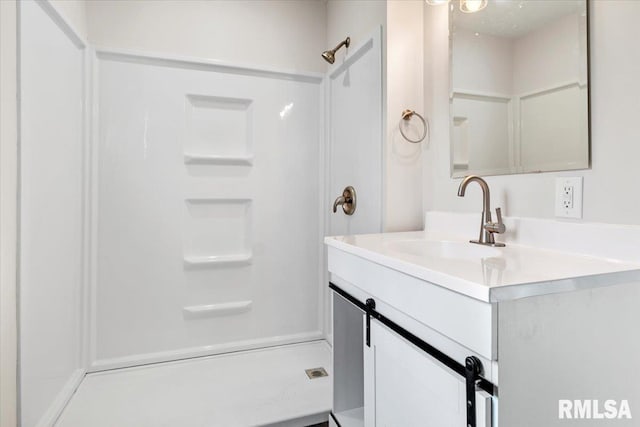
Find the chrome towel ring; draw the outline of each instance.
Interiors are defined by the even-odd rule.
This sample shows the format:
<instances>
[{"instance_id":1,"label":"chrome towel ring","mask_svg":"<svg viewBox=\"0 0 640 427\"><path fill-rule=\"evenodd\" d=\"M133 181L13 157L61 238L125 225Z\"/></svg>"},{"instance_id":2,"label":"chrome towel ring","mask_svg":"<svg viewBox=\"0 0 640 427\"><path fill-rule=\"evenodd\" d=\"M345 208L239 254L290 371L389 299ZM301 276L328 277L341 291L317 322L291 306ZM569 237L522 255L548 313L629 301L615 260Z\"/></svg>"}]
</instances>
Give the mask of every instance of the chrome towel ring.
<instances>
[{"instance_id":1,"label":"chrome towel ring","mask_svg":"<svg viewBox=\"0 0 640 427\"><path fill-rule=\"evenodd\" d=\"M406 136L402 128L402 121L400 121L398 127L401 134L406 140L412 143L419 143L424 140L427 135L429 130L429 126L427 120L422 116L416 112L412 110L407 109L403 111L401 116L403 121L409 121L413 115L418 117L421 121L423 125L424 131L421 137L417 140L413 140Z\"/></svg>"}]
</instances>

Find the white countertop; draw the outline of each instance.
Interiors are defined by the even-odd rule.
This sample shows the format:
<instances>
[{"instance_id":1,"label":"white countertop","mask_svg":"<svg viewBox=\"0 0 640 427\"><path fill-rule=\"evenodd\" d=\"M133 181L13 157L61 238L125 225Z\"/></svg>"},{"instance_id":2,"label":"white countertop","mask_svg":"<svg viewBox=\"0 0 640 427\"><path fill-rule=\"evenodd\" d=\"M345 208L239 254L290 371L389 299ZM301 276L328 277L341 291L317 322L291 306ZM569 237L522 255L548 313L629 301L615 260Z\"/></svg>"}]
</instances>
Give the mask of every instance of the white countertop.
<instances>
[{"instance_id":1,"label":"white countertop","mask_svg":"<svg viewBox=\"0 0 640 427\"><path fill-rule=\"evenodd\" d=\"M632 263L597 257L570 253L510 243L501 248L487 247L470 243L465 239L444 232L412 232L326 237L325 244L331 247L460 293L486 302L490 302L625 283L636 282L640 285L640 263Z\"/></svg>"}]
</instances>

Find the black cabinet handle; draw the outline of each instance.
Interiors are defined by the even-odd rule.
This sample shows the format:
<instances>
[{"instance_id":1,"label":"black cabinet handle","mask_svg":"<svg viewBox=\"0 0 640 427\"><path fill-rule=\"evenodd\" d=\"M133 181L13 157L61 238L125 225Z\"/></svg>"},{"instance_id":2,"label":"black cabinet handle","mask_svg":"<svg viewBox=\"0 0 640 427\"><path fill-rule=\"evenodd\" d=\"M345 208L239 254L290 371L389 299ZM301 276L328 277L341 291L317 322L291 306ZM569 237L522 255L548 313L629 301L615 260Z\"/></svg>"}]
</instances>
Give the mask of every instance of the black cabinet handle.
<instances>
[{"instance_id":1,"label":"black cabinet handle","mask_svg":"<svg viewBox=\"0 0 640 427\"><path fill-rule=\"evenodd\" d=\"M466 396L466 401L467 427L476 427L476 386L482 372L482 363L476 356L470 356L465 359Z\"/></svg>"},{"instance_id":2,"label":"black cabinet handle","mask_svg":"<svg viewBox=\"0 0 640 427\"><path fill-rule=\"evenodd\" d=\"M370 347L370 325L371 317L376 307L375 300L371 298L367 299L365 304L366 310L366 343L367 347Z\"/></svg>"}]
</instances>

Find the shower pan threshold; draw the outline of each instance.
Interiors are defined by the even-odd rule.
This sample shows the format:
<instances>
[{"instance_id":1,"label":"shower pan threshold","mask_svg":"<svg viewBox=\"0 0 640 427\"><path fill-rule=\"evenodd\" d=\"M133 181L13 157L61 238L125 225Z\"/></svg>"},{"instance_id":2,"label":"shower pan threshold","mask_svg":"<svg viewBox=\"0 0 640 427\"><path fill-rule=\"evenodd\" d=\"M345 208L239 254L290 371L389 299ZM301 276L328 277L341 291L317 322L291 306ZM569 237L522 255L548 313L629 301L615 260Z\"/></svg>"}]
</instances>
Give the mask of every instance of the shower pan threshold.
<instances>
[{"instance_id":1,"label":"shower pan threshold","mask_svg":"<svg viewBox=\"0 0 640 427\"><path fill-rule=\"evenodd\" d=\"M302 427L326 421L331 407L331 390L332 372L330 347L325 340L247 351L92 373L86 376L55 425L59 427L144 427L177 426L186 427L281 426ZM304 370L323 367L329 376L311 379Z\"/></svg>"}]
</instances>

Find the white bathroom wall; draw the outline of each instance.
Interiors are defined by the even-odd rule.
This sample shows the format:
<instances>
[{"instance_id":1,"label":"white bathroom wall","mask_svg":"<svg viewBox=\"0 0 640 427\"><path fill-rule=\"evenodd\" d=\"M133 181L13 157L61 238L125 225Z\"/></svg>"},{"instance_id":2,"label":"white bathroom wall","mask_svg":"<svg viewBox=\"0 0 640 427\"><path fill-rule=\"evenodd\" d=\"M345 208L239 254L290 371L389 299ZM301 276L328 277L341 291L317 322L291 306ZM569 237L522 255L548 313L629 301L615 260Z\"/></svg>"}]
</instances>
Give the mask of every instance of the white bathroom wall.
<instances>
[{"instance_id":1,"label":"white bathroom wall","mask_svg":"<svg viewBox=\"0 0 640 427\"><path fill-rule=\"evenodd\" d=\"M471 170L478 174L502 172L507 173L513 170L512 165L512 129L510 122L512 117L510 97L475 95L456 93L452 101L451 110L454 117L452 130L455 141L454 156L454 167L458 173Z\"/></svg>"},{"instance_id":2,"label":"white bathroom wall","mask_svg":"<svg viewBox=\"0 0 640 427\"><path fill-rule=\"evenodd\" d=\"M17 217L17 164L18 158L17 81L17 2L8 0L0 2L0 426L15 427L17 423L17 309L16 305Z\"/></svg>"},{"instance_id":3,"label":"white bathroom wall","mask_svg":"<svg viewBox=\"0 0 640 427\"><path fill-rule=\"evenodd\" d=\"M328 202L332 203L346 185L355 187L357 198L357 211L352 217L346 216L340 208L329 216L327 235L380 232L384 225L384 182L383 178L384 138L376 138L375 134L384 132L385 125L384 104L386 97L385 75L386 71L386 6L384 1L366 1L330 0L326 2L327 14L327 29L326 48L332 48L347 37L350 37L350 47L340 49L336 54L335 64L328 66L326 82L326 139L328 143ZM326 306L330 306L329 292L325 289ZM326 313L327 329L330 330L330 313ZM352 73L356 79L352 85Z\"/></svg>"},{"instance_id":4,"label":"white bathroom wall","mask_svg":"<svg viewBox=\"0 0 640 427\"><path fill-rule=\"evenodd\" d=\"M423 12L424 2L419 0L395 1L372 0L368 1L328 0L327 5L327 47L332 47L347 36L351 37L352 45L357 46L377 28L382 26L383 104L384 161L382 205L383 215L383 231L415 230L422 227L422 175L421 144L411 144L403 140L397 129L403 109L412 109L423 115L422 37L423 33ZM415 117L405 131L414 138L423 130ZM336 62L340 61L345 53L342 49L336 55Z\"/></svg>"},{"instance_id":5,"label":"white bathroom wall","mask_svg":"<svg viewBox=\"0 0 640 427\"><path fill-rule=\"evenodd\" d=\"M123 61L101 58L99 71L101 135L110 140L111 131L122 135L100 153L99 226L98 270L94 354L94 369L310 339L321 336L318 275L319 225L319 141L315 140L322 122L319 76L299 75L297 71L325 71L326 63L319 57L325 46L326 7L323 1L126 1L87 2L89 40L99 47L171 57L190 58L194 61L157 61L147 67L149 82L140 68ZM122 210L132 213L149 210L157 198L167 201L167 214L177 222L167 227L166 236L152 232L148 240L172 238L165 247L147 255L145 265L124 276L119 265L143 249L158 246L145 242L132 243L129 249L121 251L109 230L119 225L119 198L129 198L132 187L108 172L122 163L127 175L139 179L146 174L168 180L163 188L143 188L143 194L152 193L150 204L125 204ZM138 151L122 146L121 159L107 148L134 139L126 123L149 127L148 140L154 144L157 112L144 84L153 85L161 75L168 79L155 88L166 103L166 121L186 130L185 140L174 141L163 135L159 159L150 150L147 170L134 165ZM149 121L136 122L138 110L129 119L104 113L118 104L132 109L148 107ZM125 83L141 89L139 105L128 101L129 92ZM144 297L150 293L162 310L145 307ZM206 59L229 65L221 68L201 64ZM201 195L210 181L212 190L227 194ZM170 190L182 181L195 182L176 189L176 195ZM168 259L157 272L153 267L158 259ZM190 75L201 83L183 86ZM281 306L291 298L299 303L286 308ZM142 225L132 218L130 226ZM139 297L127 294L134 288ZM185 152L172 157L177 148ZM230 195L234 188L242 195ZM159 172L166 166L166 176Z\"/></svg>"},{"instance_id":6,"label":"white bathroom wall","mask_svg":"<svg viewBox=\"0 0 640 427\"><path fill-rule=\"evenodd\" d=\"M332 235L363 234L381 232L383 228L383 201L384 183L383 178L384 140L383 133L384 109L383 104L382 27L378 26L371 34L357 45L353 45L329 68L325 82L325 123L326 159L325 166L326 182L325 213L327 226L324 233ZM356 209L353 215L346 215L341 207L337 207L335 212L330 211L335 199L342 195L346 186L353 186L356 194ZM322 300L324 304L324 329L328 340L332 343L332 303L331 292L327 286L322 286ZM324 271L324 284L330 279L326 270L326 248L323 252L322 267Z\"/></svg>"},{"instance_id":7,"label":"white bathroom wall","mask_svg":"<svg viewBox=\"0 0 640 427\"><path fill-rule=\"evenodd\" d=\"M629 177L637 169L640 147L637 143L640 132L640 124L634 116L640 108L640 79L640 52L634 42L640 38L640 28L636 22L640 12L640 2L620 0L591 1L591 75L591 95L592 169L582 171L487 177L492 191L492 206L502 206L505 215L535 217L554 217L555 176L584 176L584 220L628 224L640 224L640 208L635 181ZM480 192L467 192L465 199L456 196L459 179L450 179L449 162L448 97L448 22L446 6L425 7L425 91L426 107L433 119L433 140L424 156L424 207L429 210L481 212Z\"/></svg>"},{"instance_id":8,"label":"white bathroom wall","mask_svg":"<svg viewBox=\"0 0 640 427\"><path fill-rule=\"evenodd\" d=\"M359 46L351 46L347 55L330 67L325 81L326 89L326 124L327 158L326 167L328 193L324 203L329 208L336 198L342 195L345 187L350 186L354 187L356 194L356 212L347 216L339 206L333 214L327 208L327 234L333 235L359 234L381 232L383 223L382 197L383 193L383 143L382 126L383 116L382 93L382 41L381 28L379 27Z\"/></svg>"},{"instance_id":9,"label":"white bathroom wall","mask_svg":"<svg viewBox=\"0 0 640 427\"><path fill-rule=\"evenodd\" d=\"M321 212L321 75L280 73L197 62L99 52L97 64L97 178L97 281L95 285L93 369L104 369L318 339L322 337L320 290Z\"/></svg>"},{"instance_id":10,"label":"white bathroom wall","mask_svg":"<svg viewBox=\"0 0 640 427\"><path fill-rule=\"evenodd\" d=\"M266 1L234 0L211 1L203 0L182 1L178 0L149 1L145 0L103 0L87 2L87 9L89 41L96 46L194 57L231 62L239 64L305 71L324 71L326 67L319 54L326 49L325 40L326 7L323 1L297 1L275 0Z\"/></svg>"},{"instance_id":11,"label":"white bathroom wall","mask_svg":"<svg viewBox=\"0 0 640 427\"><path fill-rule=\"evenodd\" d=\"M424 95L423 56L423 10L425 2L420 0L387 1L387 10L386 39L387 43L386 78L386 125L384 216L384 231L397 231L416 230L422 228L422 152L428 141L428 137L420 144L409 143L401 136L398 126L401 121L401 113L406 109L414 110L423 116ZM409 123L403 123L405 133L414 140L422 135L423 127L418 118L414 116Z\"/></svg>"},{"instance_id":12,"label":"white bathroom wall","mask_svg":"<svg viewBox=\"0 0 640 427\"><path fill-rule=\"evenodd\" d=\"M547 170L585 167L588 163L588 137L586 125L574 125L587 123L588 111L586 68L586 47L583 42L586 32L586 17L579 13L575 13L560 18L514 41L513 52L513 94L515 98L518 126L515 140L519 142L519 163L523 171Z\"/></svg>"},{"instance_id":13,"label":"white bathroom wall","mask_svg":"<svg viewBox=\"0 0 640 427\"><path fill-rule=\"evenodd\" d=\"M371 34L378 27L383 27L383 39L386 32L386 24L387 10L386 1L382 0L363 0L359 1L343 0L326 0L326 33L325 46L322 50L333 48L337 44L348 36L351 37L351 42L355 47L361 45ZM344 50L340 50L336 55L336 62L345 54ZM383 59L385 48L383 45Z\"/></svg>"},{"instance_id":14,"label":"white bathroom wall","mask_svg":"<svg viewBox=\"0 0 640 427\"><path fill-rule=\"evenodd\" d=\"M452 60L455 65L452 71L452 76L454 84L453 90L459 92L478 92L497 95L511 95L513 90L513 42L509 38L477 33L464 28L457 28L452 36L455 49Z\"/></svg>"},{"instance_id":15,"label":"white bathroom wall","mask_svg":"<svg viewBox=\"0 0 640 427\"><path fill-rule=\"evenodd\" d=\"M388 200L385 204L385 228L391 230L420 228L422 219L420 170L422 166L416 147L410 147L398 142L397 127L400 113L405 106L420 111L422 106L421 50L416 43L421 41L422 4L419 0L386 2L381 0L356 1L344 0L314 1L191 1L188 8L181 1L133 1L87 2L89 40L97 46L206 58L251 65L276 67L297 70L326 71L326 63L319 57L322 51L332 47L349 34L354 46L359 44L379 26L383 27L384 42L383 46L384 82L387 74L386 45L391 42L397 47L392 94L402 94L388 105L384 88L384 102L393 116L389 121L387 147L385 166ZM392 22L395 26L387 42L387 22ZM387 13L396 14L391 19L387 20ZM398 210L399 201L405 206ZM344 51L337 53L338 60Z\"/></svg>"},{"instance_id":16,"label":"white bathroom wall","mask_svg":"<svg viewBox=\"0 0 640 427\"><path fill-rule=\"evenodd\" d=\"M326 93L326 139L331 145L332 133L339 135L338 140L349 141L349 135L366 135L350 125L354 122L346 112L349 108L344 108L332 98L332 90L338 95L350 96L353 91L348 85L349 80L344 78L350 75L348 70L352 65L347 64L347 73L342 65L349 54L354 55L350 62L355 62L355 67L360 69L361 58L356 57L356 49L361 48L365 61L371 61L371 56L380 54L380 73L376 73L374 69L359 70L360 80L357 89L366 89L366 85L371 83L371 76L381 80L379 92L368 95L380 95L377 100L380 113L379 128L385 129L386 118L383 113L383 103L386 98L385 76L386 72L386 2L374 0L369 1L330 0L326 1L326 37L324 50L333 48L348 36L352 41L349 49L342 48L336 54L336 66L327 65ZM342 161L341 165L331 165L331 152L328 153L327 170L329 170L327 199L331 201L337 197L336 188L331 189L331 180L338 186L354 185L358 195L359 187L358 182L345 182L355 176L365 181L368 177L361 173L366 170L378 172L367 184L366 193L377 191L378 195L366 205L368 210L376 210L372 215L361 208L357 213L361 217L355 222L358 230L370 232L381 231L384 213L383 208L382 150L381 146L374 147L361 157L370 161L372 154L377 155L379 161L369 162L362 167L357 156L357 148L350 144L343 147L337 146L338 150L353 159ZM326 233L330 235L343 233L350 228L355 230L348 218L339 218L345 214L339 209L337 214L328 213ZM330 293L328 287L323 287L324 315L325 320L324 329L330 342L332 341L331 308ZM342 114L337 115L338 120L345 128L336 127L336 123L332 126L330 122L332 102L340 108ZM367 42L372 36L380 39L379 52L372 51L373 44L366 49ZM348 99L348 104L356 107L360 105L360 99ZM332 176L332 168L339 170L339 166L346 168L340 171L340 176ZM376 105L367 106L367 112L375 111ZM365 148L367 140L358 139ZM363 118L363 114L357 114L357 119ZM323 260L323 270L327 262ZM346 82L341 88L340 82ZM368 82L362 81L363 76Z\"/></svg>"},{"instance_id":17,"label":"white bathroom wall","mask_svg":"<svg viewBox=\"0 0 640 427\"><path fill-rule=\"evenodd\" d=\"M512 59L513 67L513 94L519 94L532 93L564 84L577 82L586 83L583 71L585 61L583 49L580 42L582 38L581 29L584 30L581 24L586 18L577 13L564 16L519 38L513 40L513 55ZM539 66L544 63L544 67Z\"/></svg>"},{"instance_id":18,"label":"white bathroom wall","mask_svg":"<svg viewBox=\"0 0 640 427\"><path fill-rule=\"evenodd\" d=\"M51 5L66 21L69 26L81 37L86 40L88 35L87 14L87 4L92 3L91 1L83 0L48 0Z\"/></svg>"},{"instance_id":19,"label":"white bathroom wall","mask_svg":"<svg viewBox=\"0 0 640 427\"><path fill-rule=\"evenodd\" d=\"M50 426L85 374L83 355L83 306L86 266L84 262L85 234L85 85L85 44L49 3L24 0L19 3L20 101L19 296L20 354L20 396L21 426Z\"/></svg>"},{"instance_id":20,"label":"white bathroom wall","mask_svg":"<svg viewBox=\"0 0 640 427\"><path fill-rule=\"evenodd\" d=\"M0 190L1 197L0 210L0 241L2 242L0 260L0 300L2 304L0 311L0 425L10 427L17 425L18 421L17 400L17 383L16 379L17 357L16 291L17 287L16 261L17 255L17 194L18 146L17 117L18 113L17 94L18 87L17 82L17 2L13 0L0 1L0 55L1 99L0 126L1 134L0 159L1 163ZM81 37L86 36L86 20L83 1L53 0L49 2Z\"/></svg>"},{"instance_id":21,"label":"white bathroom wall","mask_svg":"<svg viewBox=\"0 0 640 427\"><path fill-rule=\"evenodd\" d=\"M513 170L514 161L513 144L513 129L511 125L513 105L512 99L513 81L513 43L509 38L477 33L464 28L456 28L452 37L455 48L451 60L454 65L452 72L452 92L451 111L454 117L452 130L455 141L453 153L456 172L463 173L468 169L481 174L485 171L500 171L507 173Z\"/></svg>"}]
</instances>

